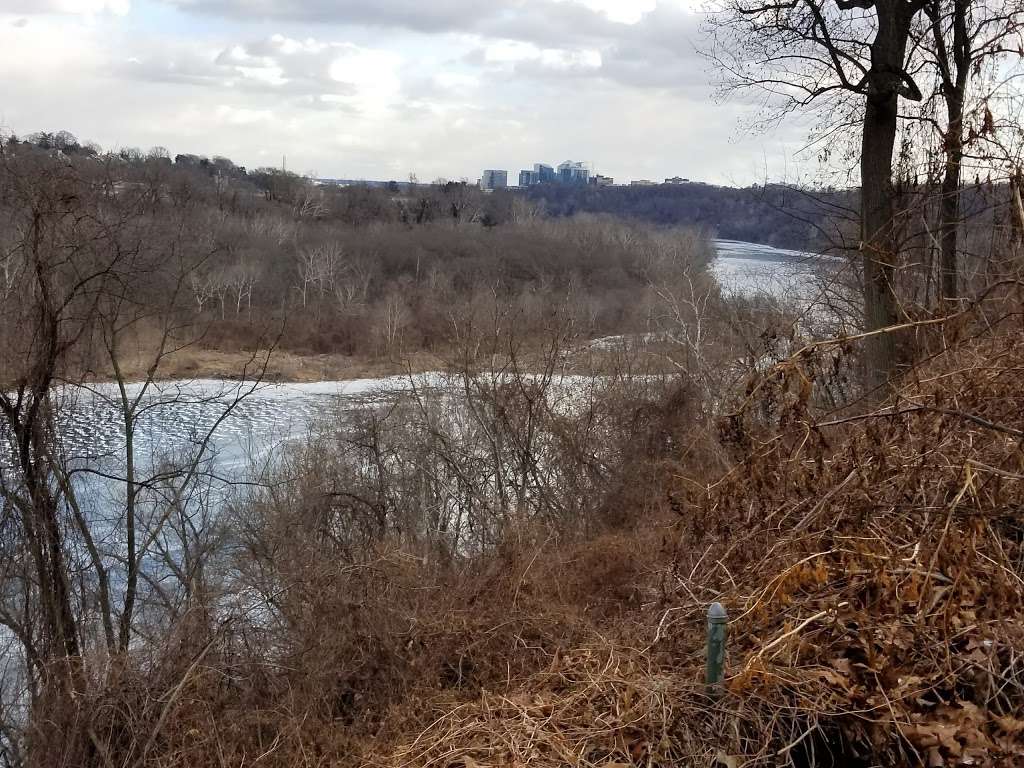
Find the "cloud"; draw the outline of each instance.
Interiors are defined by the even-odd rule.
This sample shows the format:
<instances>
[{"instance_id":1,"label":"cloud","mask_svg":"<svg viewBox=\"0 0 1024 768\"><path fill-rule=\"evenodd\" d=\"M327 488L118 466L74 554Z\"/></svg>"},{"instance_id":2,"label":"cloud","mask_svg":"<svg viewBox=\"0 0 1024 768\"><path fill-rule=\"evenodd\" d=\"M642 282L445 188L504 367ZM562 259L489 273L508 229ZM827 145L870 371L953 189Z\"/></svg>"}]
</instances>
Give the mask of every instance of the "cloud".
<instances>
[{"instance_id":1,"label":"cloud","mask_svg":"<svg viewBox=\"0 0 1024 768\"><path fill-rule=\"evenodd\" d=\"M500 14L516 5L515 0L433 0L427 3L420 0L376 0L369 2L362 0L164 0L185 11L222 16L235 19L262 19L311 23L352 24L403 28L429 32L435 32L469 28L486 18Z\"/></svg>"},{"instance_id":2,"label":"cloud","mask_svg":"<svg viewBox=\"0 0 1024 768\"><path fill-rule=\"evenodd\" d=\"M501 75L503 81L510 75L550 82L565 76L605 80L636 88L698 92L707 95L710 91L705 62L691 42L699 35L700 17L678 5L659 4L631 24L614 23L607 19L593 19L592 11L567 4L562 25L554 27L540 23L541 19L526 14L504 20L489 30L504 37L473 36L477 44L462 57L463 64ZM590 25L573 23L580 18L590 20ZM558 34L561 29L572 29L572 34Z\"/></svg>"},{"instance_id":3,"label":"cloud","mask_svg":"<svg viewBox=\"0 0 1024 768\"><path fill-rule=\"evenodd\" d=\"M686 3L690 0L485 0L376 0L369 2L362 0L162 0L168 4L187 12L219 16L239 21L266 20L321 24L396 28L428 33L481 33L502 37L514 36L537 42L549 42L548 35L613 34L615 28L636 23L660 5ZM520 35L509 35L518 28Z\"/></svg>"},{"instance_id":4,"label":"cloud","mask_svg":"<svg viewBox=\"0 0 1024 768\"><path fill-rule=\"evenodd\" d=\"M334 177L355 178L477 178L482 167L517 169L572 158L591 160L596 170L622 179L679 175L712 181L750 182L783 168L803 130L735 143L737 122L748 106L711 104L703 60L692 50L701 17L687 10L693 0L381 0L157 0L130 3L125 0L0 0L0 49L0 66L6 74L3 122L18 133L64 129L108 147L163 145L176 152L226 156L245 166L278 165L286 153L290 167ZM178 7L182 13L153 9L160 2Z\"/></svg>"},{"instance_id":5,"label":"cloud","mask_svg":"<svg viewBox=\"0 0 1024 768\"><path fill-rule=\"evenodd\" d=\"M707 62L697 51L695 41L699 38L701 17L680 7L660 5L628 31L610 44L604 52L603 75L625 85L673 89L708 90Z\"/></svg>"},{"instance_id":6,"label":"cloud","mask_svg":"<svg viewBox=\"0 0 1024 768\"><path fill-rule=\"evenodd\" d=\"M457 48L469 41L470 48L464 51L459 64L497 74L503 82L511 75L537 80L571 77L606 78L632 87L670 89L706 88L705 61L697 55L690 41L698 35L701 16L693 11L695 0L457 0L380 0L370 3L359 0L163 0L184 10L199 14L213 14L240 21L273 20L334 26L381 27L411 30ZM262 66L242 75L244 80L259 77L274 78L278 73Z\"/></svg>"},{"instance_id":7,"label":"cloud","mask_svg":"<svg viewBox=\"0 0 1024 768\"><path fill-rule=\"evenodd\" d=\"M131 7L131 0L0 0L0 13L31 14L51 14L92 15L104 13L109 13L121 16L129 14Z\"/></svg>"},{"instance_id":8,"label":"cloud","mask_svg":"<svg viewBox=\"0 0 1024 768\"><path fill-rule=\"evenodd\" d=\"M605 14L611 21L630 24L640 21L644 15L655 9L658 4L656 0L575 0L581 4L593 10Z\"/></svg>"},{"instance_id":9,"label":"cloud","mask_svg":"<svg viewBox=\"0 0 1024 768\"><path fill-rule=\"evenodd\" d=\"M214 50L193 46L173 46L141 56L132 56L112 66L115 74L144 81L205 87L223 91L270 94L289 99L292 106L321 110L332 109L355 112L380 112L387 109L398 96L401 89L400 70L403 58L389 51L361 47L349 43L320 41L314 38L296 39L279 34Z\"/></svg>"}]
</instances>

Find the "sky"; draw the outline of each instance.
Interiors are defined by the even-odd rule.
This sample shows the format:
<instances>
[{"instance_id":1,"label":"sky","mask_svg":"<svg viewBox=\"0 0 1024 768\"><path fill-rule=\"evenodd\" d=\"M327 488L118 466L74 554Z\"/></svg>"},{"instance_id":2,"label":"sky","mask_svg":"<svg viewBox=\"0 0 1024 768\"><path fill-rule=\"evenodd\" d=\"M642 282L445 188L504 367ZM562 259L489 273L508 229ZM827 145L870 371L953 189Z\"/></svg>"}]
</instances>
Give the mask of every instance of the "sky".
<instances>
[{"instance_id":1,"label":"sky","mask_svg":"<svg viewBox=\"0 0 1024 768\"><path fill-rule=\"evenodd\" d=\"M108 148L163 146L172 152L225 156L246 167L280 166L286 157L289 170L321 177L388 180L478 179L483 169L507 169L514 184L520 170L539 162L585 161L596 171L623 181L679 176L719 184L742 185L801 177L807 161L800 153L806 130L792 123L756 133L746 128L757 107L756 97L719 101L709 63L699 54L701 17L694 0L0 0L0 128L23 135L39 130L64 130Z\"/></svg>"}]
</instances>

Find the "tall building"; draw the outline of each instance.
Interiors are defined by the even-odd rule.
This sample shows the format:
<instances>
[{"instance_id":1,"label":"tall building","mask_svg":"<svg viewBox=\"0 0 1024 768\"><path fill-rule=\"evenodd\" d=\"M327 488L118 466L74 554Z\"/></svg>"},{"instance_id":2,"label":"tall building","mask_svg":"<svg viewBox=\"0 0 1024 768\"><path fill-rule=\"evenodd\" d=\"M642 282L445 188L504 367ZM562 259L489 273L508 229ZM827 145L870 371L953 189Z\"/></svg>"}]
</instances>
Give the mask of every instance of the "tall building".
<instances>
[{"instance_id":1,"label":"tall building","mask_svg":"<svg viewBox=\"0 0 1024 768\"><path fill-rule=\"evenodd\" d=\"M579 186L585 186L589 184L595 184L606 186L613 184L613 180L607 177L599 176L592 176L587 164L581 162L567 161L556 168L545 164L534 164L534 171L526 170L520 171L519 186L524 187L534 186L540 184L561 184Z\"/></svg>"},{"instance_id":2,"label":"tall building","mask_svg":"<svg viewBox=\"0 0 1024 768\"><path fill-rule=\"evenodd\" d=\"M571 161L567 161L558 166L558 180L562 183L572 185L587 185L589 181L590 172L585 163Z\"/></svg>"},{"instance_id":3,"label":"tall building","mask_svg":"<svg viewBox=\"0 0 1024 768\"><path fill-rule=\"evenodd\" d=\"M519 181L519 187L527 187L534 186L540 183L539 178L539 173L536 171L524 170L520 172Z\"/></svg>"},{"instance_id":4,"label":"tall building","mask_svg":"<svg viewBox=\"0 0 1024 768\"><path fill-rule=\"evenodd\" d=\"M523 170L520 174L520 187L526 187L543 184L556 183L559 179L554 167L544 164L535 164L533 170Z\"/></svg>"},{"instance_id":5,"label":"tall building","mask_svg":"<svg viewBox=\"0 0 1024 768\"><path fill-rule=\"evenodd\" d=\"M487 190L503 189L508 187L508 175L507 171L501 170L485 170L483 172L480 184L482 189Z\"/></svg>"}]
</instances>

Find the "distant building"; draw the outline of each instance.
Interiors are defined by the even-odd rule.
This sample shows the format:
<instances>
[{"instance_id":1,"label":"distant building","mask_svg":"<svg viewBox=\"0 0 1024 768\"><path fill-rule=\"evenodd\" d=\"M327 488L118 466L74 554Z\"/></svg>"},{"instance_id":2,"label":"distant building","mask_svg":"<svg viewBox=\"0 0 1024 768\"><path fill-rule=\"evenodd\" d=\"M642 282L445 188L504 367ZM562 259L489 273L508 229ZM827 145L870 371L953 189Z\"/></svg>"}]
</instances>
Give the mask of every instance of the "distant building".
<instances>
[{"instance_id":1,"label":"distant building","mask_svg":"<svg viewBox=\"0 0 1024 768\"><path fill-rule=\"evenodd\" d=\"M524 170L520 172L519 181L519 187L529 187L544 184L560 184L576 186L585 186L589 184L600 186L610 186L614 184L614 180L600 175L592 176L590 170L586 164L581 162L567 161L556 168L545 164L535 164L533 170Z\"/></svg>"},{"instance_id":2,"label":"distant building","mask_svg":"<svg viewBox=\"0 0 1024 768\"><path fill-rule=\"evenodd\" d=\"M589 181L590 171L583 162L566 161L557 167L558 181L564 184L571 185L587 185Z\"/></svg>"},{"instance_id":3,"label":"distant building","mask_svg":"<svg viewBox=\"0 0 1024 768\"><path fill-rule=\"evenodd\" d=\"M630 185L636 187L658 186L656 182L649 180L633 180Z\"/></svg>"},{"instance_id":4,"label":"distant building","mask_svg":"<svg viewBox=\"0 0 1024 768\"><path fill-rule=\"evenodd\" d=\"M557 176L554 167L546 164L535 164L534 171L538 177L536 183L540 184L553 183L557 180Z\"/></svg>"},{"instance_id":5,"label":"distant building","mask_svg":"<svg viewBox=\"0 0 1024 768\"><path fill-rule=\"evenodd\" d=\"M519 179L519 187L529 187L534 186L540 183L539 178L539 173L536 171L524 170L520 172Z\"/></svg>"},{"instance_id":6,"label":"distant building","mask_svg":"<svg viewBox=\"0 0 1024 768\"><path fill-rule=\"evenodd\" d=\"M678 177L669 178L665 180L665 185L679 185L691 183L689 179Z\"/></svg>"},{"instance_id":7,"label":"distant building","mask_svg":"<svg viewBox=\"0 0 1024 768\"><path fill-rule=\"evenodd\" d=\"M553 166L542 164L535 164L532 171L528 170L521 171L520 176L520 187L524 187L535 186L541 184L547 184L556 183L562 180Z\"/></svg>"},{"instance_id":8,"label":"distant building","mask_svg":"<svg viewBox=\"0 0 1024 768\"><path fill-rule=\"evenodd\" d=\"M480 185L482 189L487 190L503 189L508 187L508 175L507 171L499 170L485 170L482 175Z\"/></svg>"}]
</instances>

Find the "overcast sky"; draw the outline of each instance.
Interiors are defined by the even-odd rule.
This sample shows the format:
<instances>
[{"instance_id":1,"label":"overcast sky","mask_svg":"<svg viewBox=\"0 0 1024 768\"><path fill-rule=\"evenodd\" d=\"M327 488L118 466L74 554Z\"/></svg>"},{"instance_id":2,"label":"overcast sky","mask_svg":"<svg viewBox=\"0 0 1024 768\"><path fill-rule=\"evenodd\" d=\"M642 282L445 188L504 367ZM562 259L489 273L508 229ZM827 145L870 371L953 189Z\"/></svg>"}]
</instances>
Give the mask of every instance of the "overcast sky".
<instances>
[{"instance_id":1,"label":"overcast sky","mask_svg":"<svg viewBox=\"0 0 1024 768\"><path fill-rule=\"evenodd\" d=\"M716 102L708 65L698 54L701 16L692 9L699 0L0 0L0 125L17 133L63 129L107 147L164 145L171 151L226 156L245 166L279 165L287 154L289 169L328 177L386 179L478 178L484 167L518 171L537 162L588 161L596 171L623 180L680 176L717 183L740 184L805 175L798 152L804 130L792 124L768 133L750 134L741 127L752 105Z\"/></svg>"}]
</instances>

